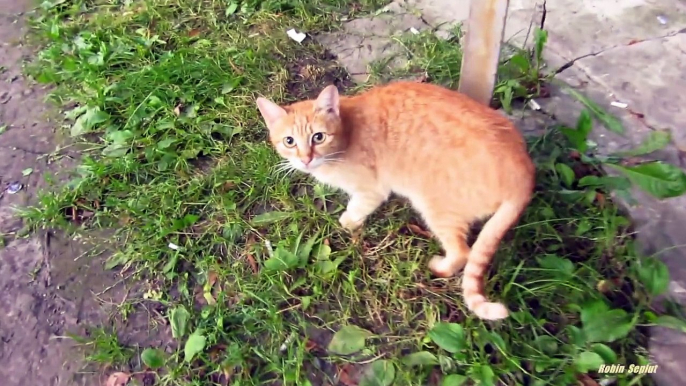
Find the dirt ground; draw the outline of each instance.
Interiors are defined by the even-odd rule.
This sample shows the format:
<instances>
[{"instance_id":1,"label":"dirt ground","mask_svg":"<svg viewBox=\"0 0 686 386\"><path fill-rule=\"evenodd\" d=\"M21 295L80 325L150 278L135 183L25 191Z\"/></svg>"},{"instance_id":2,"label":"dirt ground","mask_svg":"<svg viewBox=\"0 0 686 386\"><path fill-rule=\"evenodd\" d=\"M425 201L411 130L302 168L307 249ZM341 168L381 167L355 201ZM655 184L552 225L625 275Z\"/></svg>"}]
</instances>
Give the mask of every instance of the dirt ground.
<instances>
[{"instance_id":1,"label":"dirt ground","mask_svg":"<svg viewBox=\"0 0 686 386\"><path fill-rule=\"evenodd\" d=\"M84 371L81 361L83 355L73 341L64 334L71 333L83 334L87 326L110 326L109 312L126 296L131 297L132 289L124 287L117 273L107 272L102 268L103 254L95 258L86 253L93 249L82 241L74 241L53 232L45 232L27 237L20 237L23 225L13 209L37 202L39 190L49 187L44 178L52 175L54 180L64 181L75 164L74 158L55 131L56 110L44 102L46 91L23 76L22 64L35 53L23 43L26 33L25 14L30 8L29 1L0 0L0 235L3 239L0 249L0 375L4 386L34 385L39 386L98 385L106 375L99 369ZM148 331L148 314L141 312L117 325L123 344L164 346L166 342L162 342ZM7 194L8 184L20 182L24 188L17 194Z\"/></svg>"}]
</instances>

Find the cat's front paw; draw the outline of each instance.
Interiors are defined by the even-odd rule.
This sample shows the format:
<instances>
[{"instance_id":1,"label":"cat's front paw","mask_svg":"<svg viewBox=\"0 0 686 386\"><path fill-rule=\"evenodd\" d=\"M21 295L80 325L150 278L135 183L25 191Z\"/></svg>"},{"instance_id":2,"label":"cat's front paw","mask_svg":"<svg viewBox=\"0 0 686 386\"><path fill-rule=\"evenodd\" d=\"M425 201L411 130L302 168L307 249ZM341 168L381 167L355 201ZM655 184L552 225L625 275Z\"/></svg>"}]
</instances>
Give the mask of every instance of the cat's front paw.
<instances>
[{"instance_id":1,"label":"cat's front paw","mask_svg":"<svg viewBox=\"0 0 686 386\"><path fill-rule=\"evenodd\" d=\"M350 215L349 211L345 211L339 219L339 223L346 229L351 232L359 229L363 225L365 218L357 219Z\"/></svg>"}]
</instances>

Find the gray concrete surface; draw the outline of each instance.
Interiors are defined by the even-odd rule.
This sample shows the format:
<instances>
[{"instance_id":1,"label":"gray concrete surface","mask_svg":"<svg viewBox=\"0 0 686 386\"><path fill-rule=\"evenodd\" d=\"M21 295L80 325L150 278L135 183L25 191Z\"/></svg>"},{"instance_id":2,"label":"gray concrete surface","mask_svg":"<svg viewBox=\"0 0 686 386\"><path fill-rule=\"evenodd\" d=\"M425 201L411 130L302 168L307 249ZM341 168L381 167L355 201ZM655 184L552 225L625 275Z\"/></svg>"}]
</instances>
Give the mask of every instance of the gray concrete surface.
<instances>
[{"instance_id":1,"label":"gray concrete surface","mask_svg":"<svg viewBox=\"0 0 686 386\"><path fill-rule=\"evenodd\" d=\"M621 137L596 124L593 134L602 154L635 147L652 131L658 129L671 129L675 144L651 156L683 167L686 154L686 4L683 0L554 0L511 0L504 41L517 46L530 45L532 39L524 41L531 26L543 24L549 35L545 55L549 71L559 72L556 78L577 89L620 118L626 127L626 136ZM407 32L413 27L419 30L432 30L444 37L451 28L468 17L469 0L394 0L384 11L371 18L349 21L340 32L316 36L317 40L328 47L353 74L356 81L362 82L366 79L370 63L398 52L401 48L392 37ZM629 211L637 227L639 241L644 253L659 255L671 270L671 281L668 296L686 305L686 215L686 196L660 202L636 190L637 205L623 204ZM658 384L668 386L679 384L686 378L686 334L663 328L651 328L650 353L653 361L660 366L654 378ZM561 123L573 125L582 109L582 105L559 88L553 88L552 98L538 100L543 110L539 112L529 111L517 120L524 131L534 130L551 117ZM626 109L610 106L613 101L627 103ZM391 64L400 64L396 58Z\"/></svg>"}]
</instances>

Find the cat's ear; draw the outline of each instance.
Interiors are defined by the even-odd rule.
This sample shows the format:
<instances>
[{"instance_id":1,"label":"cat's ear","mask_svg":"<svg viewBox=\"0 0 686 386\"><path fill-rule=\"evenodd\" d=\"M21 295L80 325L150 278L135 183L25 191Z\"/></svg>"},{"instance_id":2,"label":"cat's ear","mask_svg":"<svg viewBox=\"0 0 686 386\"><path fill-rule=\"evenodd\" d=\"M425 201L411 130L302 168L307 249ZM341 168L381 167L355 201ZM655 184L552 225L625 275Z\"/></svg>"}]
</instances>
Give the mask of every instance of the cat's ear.
<instances>
[{"instance_id":1,"label":"cat's ear","mask_svg":"<svg viewBox=\"0 0 686 386\"><path fill-rule=\"evenodd\" d=\"M268 128L272 127L278 120L286 116L287 114L286 110L280 106L275 103L268 100L262 97L258 97L256 101L259 110Z\"/></svg>"},{"instance_id":2,"label":"cat's ear","mask_svg":"<svg viewBox=\"0 0 686 386\"><path fill-rule=\"evenodd\" d=\"M338 90L335 85L330 85L325 88L321 92L317 98L315 104L315 110L331 111L338 116L340 109L340 99Z\"/></svg>"}]
</instances>

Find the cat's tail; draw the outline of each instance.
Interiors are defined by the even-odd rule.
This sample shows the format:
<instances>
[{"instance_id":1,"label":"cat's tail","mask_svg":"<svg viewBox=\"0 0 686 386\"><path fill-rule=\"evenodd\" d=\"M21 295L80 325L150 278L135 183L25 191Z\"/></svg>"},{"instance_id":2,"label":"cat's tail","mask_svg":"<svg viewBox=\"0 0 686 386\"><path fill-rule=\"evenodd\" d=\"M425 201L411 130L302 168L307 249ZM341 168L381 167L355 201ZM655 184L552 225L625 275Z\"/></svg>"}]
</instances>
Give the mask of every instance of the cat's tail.
<instances>
[{"instance_id":1,"label":"cat's tail","mask_svg":"<svg viewBox=\"0 0 686 386\"><path fill-rule=\"evenodd\" d=\"M489 265L502 239L510 228L515 224L530 201L530 194L525 197L503 202L490 219L486 222L471 249L463 274L462 284L463 296L468 309L475 313L480 319L496 320L505 318L510 314L503 303L489 302L484 293L484 277L488 270Z\"/></svg>"}]
</instances>

